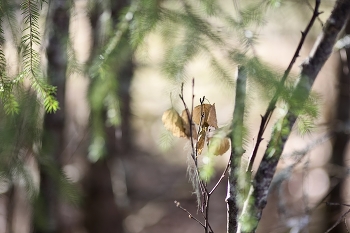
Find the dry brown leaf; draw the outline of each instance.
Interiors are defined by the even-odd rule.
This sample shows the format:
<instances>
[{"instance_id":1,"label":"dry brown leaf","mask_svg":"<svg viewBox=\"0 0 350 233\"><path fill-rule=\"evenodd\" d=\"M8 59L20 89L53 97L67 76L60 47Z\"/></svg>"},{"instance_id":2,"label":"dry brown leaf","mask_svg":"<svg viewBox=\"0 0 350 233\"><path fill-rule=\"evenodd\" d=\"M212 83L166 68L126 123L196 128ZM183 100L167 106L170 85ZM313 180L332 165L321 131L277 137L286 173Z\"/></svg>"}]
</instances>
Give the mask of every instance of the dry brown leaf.
<instances>
[{"instance_id":1,"label":"dry brown leaf","mask_svg":"<svg viewBox=\"0 0 350 233\"><path fill-rule=\"evenodd\" d=\"M191 136L189 119L187 114L186 110L187 109L183 110L181 115L183 126L184 131L187 137L190 138ZM194 124L192 124L192 134L194 139L197 139L198 137L196 129Z\"/></svg>"},{"instance_id":2,"label":"dry brown leaf","mask_svg":"<svg viewBox=\"0 0 350 233\"><path fill-rule=\"evenodd\" d=\"M162 120L163 123L165 128L171 132L172 132L173 135L177 137L186 137L186 136L183 125L182 119L178 113L175 109L171 108L172 109L169 109L163 113Z\"/></svg>"},{"instance_id":3,"label":"dry brown leaf","mask_svg":"<svg viewBox=\"0 0 350 233\"><path fill-rule=\"evenodd\" d=\"M197 144L196 143L196 147L198 155L200 155L201 154L204 147L206 136L206 128L203 128L201 132L200 133Z\"/></svg>"},{"instance_id":4,"label":"dry brown leaf","mask_svg":"<svg viewBox=\"0 0 350 233\"><path fill-rule=\"evenodd\" d=\"M218 128L217 123L217 117L216 115L215 102L211 107L209 111L207 121L208 125L214 127L216 129Z\"/></svg>"},{"instance_id":5,"label":"dry brown leaf","mask_svg":"<svg viewBox=\"0 0 350 233\"><path fill-rule=\"evenodd\" d=\"M215 155L221 155L225 153L225 152L229 150L230 146L230 141L229 139L225 137L226 138L212 138L214 139L210 140L209 149L209 153L211 153Z\"/></svg>"},{"instance_id":6,"label":"dry brown leaf","mask_svg":"<svg viewBox=\"0 0 350 233\"><path fill-rule=\"evenodd\" d=\"M193 111L193 119L192 119L195 124L200 125L202 122L202 126L205 122L207 122L208 117L209 113L209 112L212 106L211 104L203 104L195 107ZM204 115L203 120L202 117L202 112Z\"/></svg>"}]
</instances>

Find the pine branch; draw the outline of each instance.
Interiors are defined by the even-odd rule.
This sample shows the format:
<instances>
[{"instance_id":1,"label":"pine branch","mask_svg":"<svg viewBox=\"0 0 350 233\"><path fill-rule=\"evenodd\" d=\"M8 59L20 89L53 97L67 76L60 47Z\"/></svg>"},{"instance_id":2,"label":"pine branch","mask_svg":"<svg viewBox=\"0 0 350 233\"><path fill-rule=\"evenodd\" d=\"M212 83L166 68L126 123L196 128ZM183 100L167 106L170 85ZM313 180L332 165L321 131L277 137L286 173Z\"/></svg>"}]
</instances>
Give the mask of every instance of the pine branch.
<instances>
[{"instance_id":1,"label":"pine branch","mask_svg":"<svg viewBox=\"0 0 350 233\"><path fill-rule=\"evenodd\" d=\"M134 15L139 8L139 7L138 3L135 3L130 6L128 10L123 16L121 21L117 24L115 33L114 34L108 41L102 52L96 57L94 59L93 63L91 67L90 72L91 77L99 77L104 70L106 65L107 64L112 53L119 47L122 42L123 38L124 38L129 35L128 34L130 29L131 24L133 23L133 19Z\"/></svg>"},{"instance_id":2,"label":"pine branch","mask_svg":"<svg viewBox=\"0 0 350 233\"><path fill-rule=\"evenodd\" d=\"M32 0L26 0L21 3L21 10L24 17L25 28L23 30L23 35L21 39L22 52L23 60L23 73L19 76L20 78L25 77L29 78L32 86L42 99L45 110L49 112L53 112L59 109L58 103L54 96L56 92L56 88L50 85L45 82L42 76L42 72L40 69L40 56L39 52L35 48L35 46L39 46L41 40L40 38L39 25L40 9L39 11L38 1Z\"/></svg>"},{"instance_id":3,"label":"pine branch","mask_svg":"<svg viewBox=\"0 0 350 233\"><path fill-rule=\"evenodd\" d=\"M6 64L6 58L3 50L3 46L5 43L4 32L2 27L4 14L5 16L6 14L5 9L2 7L7 7L5 6L1 7L0 8L0 15L1 13L0 22L0 98L3 104L3 108L4 108L6 114L11 115L17 113L18 113L19 109L18 107L18 103L15 97L12 92L13 90L14 85L16 84L16 80L12 80L7 77Z\"/></svg>"},{"instance_id":4,"label":"pine branch","mask_svg":"<svg viewBox=\"0 0 350 233\"><path fill-rule=\"evenodd\" d=\"M19 47L20 37L21 34L20 33L19 26L16 15L17 5L14 1L10 0L1 0L0 3L1 8L0 9L1 13L3 17L3 22L5 22L9 25L12 36L13 41L14 45L18 48Z\"/></svg>"}]
</instances>

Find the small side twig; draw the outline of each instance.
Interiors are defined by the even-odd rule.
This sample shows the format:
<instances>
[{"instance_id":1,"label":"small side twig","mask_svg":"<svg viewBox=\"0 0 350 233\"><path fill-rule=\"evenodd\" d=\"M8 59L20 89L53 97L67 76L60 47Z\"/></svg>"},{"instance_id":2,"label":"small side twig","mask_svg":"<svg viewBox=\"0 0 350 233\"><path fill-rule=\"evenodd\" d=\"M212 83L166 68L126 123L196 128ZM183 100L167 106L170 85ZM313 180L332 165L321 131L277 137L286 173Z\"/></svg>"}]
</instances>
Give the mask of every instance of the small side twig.
<instances>
[{"instance_id":1,"label":"small side twig","mask_svg":"<svg viewBox=\"0 0 350 233\"><path fill-rule=\"evenodd\" d=\"M181 88L181 94L180 92L179 96L182 101L185 108L186 114L188 118L188 120L190 124L190 138L192 151L191 155L196 165L196 153L194 149L194 143L192 135L193 135L192 119L193 107L193 102L192 105L192 111L190 112L184 99L183 90L184 83L182 83ZM194 84L194 78L193 80L193 86ZM194 94L192 94L192 95L194 99Z\"/></svg>"},{"instance_id":2,"label":"small side twig","mask_svg":"<svg viewBox=\"0 0 350 233\"><path fill-rule=\"evenodd\" d=\"M347 233L349 233L350 232L347 224L346 218L344 218L344 223Z\"/></svg>"},{"instance_id":3,"label":"small side twig","mask_svg":"<svg viewBox=\"0 0 350 233\"><path fill-rule=\"evenodd\" d=\"M337 222L334 223L333 226L332 226L324 233L328 233L330 232L345 219L346 215L348 215L350 213L350 209L348 209L345 213L341 215L337 221Z\"/></svg>"},{"instance_id":4,"label":"small side twig","mask_svg":"<svg viewBox=\"0 0 350 233\"><path fill-rule=\"evenodd\" d=\"M311 11L315 11L314 10L309 1L305 1L308 7ZM321 20L319 16L317 16L317 19L321 26L322 28L324 25L324 24L322 20Z\"/></svg>"},{"instance_id":5,"label":"small side twig","mask_svg":"<svg viewBox=\"0 0 350 233\"><path fill-rule=\"evenodd\" d=\"M210 196L216 189L221 182L222 180L225 176L227 172L230 165L229 161L227 164L227 165L220 178L209 193Z\"/></svg>"},{"instance_id":6,"label":"small side twig","mask_svg":"<svg viewBox=\"0 0 350 233\"><path fill-rule=\"evenodd\" d=\"M181 206L180 202L179 202L175 200L174 202L176 206L177 207L179 208L188 214L189 218L194 220L198 223L204 228L205 228L205 225L199 220L195 217L186 209Z\"/></svg>"}]
</instances>

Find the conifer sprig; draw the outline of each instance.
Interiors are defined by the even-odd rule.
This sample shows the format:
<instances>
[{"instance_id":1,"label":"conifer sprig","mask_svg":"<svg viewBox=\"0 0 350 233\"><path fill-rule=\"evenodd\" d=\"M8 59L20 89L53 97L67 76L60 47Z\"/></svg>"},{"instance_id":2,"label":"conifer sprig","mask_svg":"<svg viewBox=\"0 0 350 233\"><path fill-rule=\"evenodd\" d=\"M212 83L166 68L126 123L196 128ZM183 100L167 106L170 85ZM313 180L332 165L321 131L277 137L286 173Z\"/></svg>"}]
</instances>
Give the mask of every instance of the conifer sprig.
<instances>
[{"instance_id":1,"label":"conifer sprig","mask_svg":"<svg viewBox=\"0 0 350 233\"><path fill-rule=\"evenodd\" d=\"M16 82L11 80L7 77L6 58L3 50L3 46L5 42L4 33L2 26L4 14L5 15L7 14L3 11L6 10L2 7L0 7L0 15L1 13L0 22L0 99L3 105L4 109L7 114L13 114L19 112L17 100L16 99L12 92L13 88L13 87Z\"/></svg>"},{"instance_id":2,"label":"conifer sprig","mask_svg":"<svg viewBox=\"0 0 350 233\"><path fill-rule=\"evenodd\" d=\"M54 112L59 109L58 103L55 97L56 88L46 83L43 77L43 73L41 69L40 56L39 52L36 49L40 44L41 39L39 29L39 20L40 14L39 3L41 7L44 1L32 0L26 0L21 3L21 11L24 16L23 20L26 27L23 29L23 35L21 39L21 43L23 62L23 75L20 77L29 77L32 86L39 96L43 101L43 104L47 112Z\"/></svg>"},{"instance_id":3,"label":"conifer sprig","mask_svg":"<svg viewBox=\"0 0 350 233\"><path fill-rule=\"evenodd\" d=\"M17 49L20 39L20 31L17 18L16 15L16 4L14 1L10 0L0 0L0 8L2 19L2 23L7 23L10 29L12 36L12 41L16 47Z\"/></svg>"}]
</instances>

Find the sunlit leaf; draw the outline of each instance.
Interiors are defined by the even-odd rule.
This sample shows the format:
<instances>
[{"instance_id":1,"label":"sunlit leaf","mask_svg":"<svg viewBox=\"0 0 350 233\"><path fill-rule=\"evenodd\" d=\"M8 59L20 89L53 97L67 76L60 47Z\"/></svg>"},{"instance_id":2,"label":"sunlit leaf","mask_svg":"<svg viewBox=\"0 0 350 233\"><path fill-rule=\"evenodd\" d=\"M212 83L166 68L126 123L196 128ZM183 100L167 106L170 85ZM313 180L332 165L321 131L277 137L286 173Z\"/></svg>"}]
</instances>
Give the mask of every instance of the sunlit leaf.
<instances>
[{"instance_id":1,"label":"sunlit leaf","mask_svg":"<svg viewBox=\"0 0 350 233\"><path fill-rule=\"evenodd\" d=\"M193 111L193 119L192 119L195 124L203 126L204 122L207 122L208 117L210 109L211 109L212 105L210 104L203 104L195 107Z\"/></svg>"},{"instance_id":2,"label":"sunlit leaf","mask_svg":"<svg viewBox=\"0 0 350 233\"><path fill-rule=\"evenodd\" d=\"M213 104L210 109L209 112L207 120L208 125L214 127L216 129L218 128L217 123L217 118L216 113L215 104Z\"/></svg>"},{"instance_id":3,"label":"sunlit leaf","mask_svg":"<svg viewBox=\"0 0 350 233\"><path fill-rule=\"evenodd\" d=\"M207 128L206 127L202 128L202 129L199 136L198 141L196 145L197 153L200 155L201 154L205 144L206 136L206 130Z\"/></svg>"},{"instance_id":4,"label":"sunlit leaf","mask_svg":"<svg viewBox=\"0 0 350 233\"><path fill-rule=\"evenodd\" d=\"M171 132L172 132L173 135L177 137L187 137L184 130L183 123L182 119L178 113L175 109L171 108L172 109L169 109L163 113L162 120L163 123L165 128Z\"/></svg>"}]
</instances>

